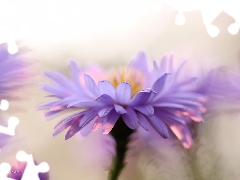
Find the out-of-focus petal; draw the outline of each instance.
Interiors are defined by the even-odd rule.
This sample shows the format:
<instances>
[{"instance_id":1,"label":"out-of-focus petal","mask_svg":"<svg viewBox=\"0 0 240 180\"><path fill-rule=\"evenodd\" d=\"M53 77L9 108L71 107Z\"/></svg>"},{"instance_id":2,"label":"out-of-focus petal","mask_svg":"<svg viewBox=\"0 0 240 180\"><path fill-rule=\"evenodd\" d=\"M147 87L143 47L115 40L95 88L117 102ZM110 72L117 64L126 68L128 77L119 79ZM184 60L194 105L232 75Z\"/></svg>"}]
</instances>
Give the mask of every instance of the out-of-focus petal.
<instances>
[{"instance_id":1,"label":"out-of-focus petal","mask_svg":"<svg viewBox=\"0 0 240 180\"><path fill-rule=\"evenodd\" d=\"M139 53L136 58L137 59L135 59L131 62L130 63L128 67L129 68L131 68L139 70L144 74L146 74L144 75L148 74L148 65L145 53L143 52L139 52Z\"/></svg>"},{"instance_id":2,"label":"out-of-focus petal","mask_svg":"<svg viewBox=\"0 0 240 180\"><path fill-rule=\"evenodd\" d=\"M188 149L192 147L193 145L193 136L191 131L187 126L183 126L175 124L174 124L170 126L170 128L176 136L182 143L185 148Z\"/></svg>"},{"instance_id":3,"label":"out-of-focus petal","mask_svg":"<svg viewBox=\"0 0 240 180\"><path fill-rule=\"evenodd\" d=\"M92 129L92 131L96 131L97 130L101 127L102 127L104 118L98 117L94 123Z\"/></svg>"},{"instance_id":4,"label":"out-of-focus petal","mask_svg":"<svg viewBox=\"0 0 240 180\"><path fill-rule=\"evenodd\" d=\"M158 93L160 93L163 89L165 84L166 78L167 78L169 74L164 74L164 75L158 78L154 83L152 87L152 89Z\"/></svg>"}]
</instances>

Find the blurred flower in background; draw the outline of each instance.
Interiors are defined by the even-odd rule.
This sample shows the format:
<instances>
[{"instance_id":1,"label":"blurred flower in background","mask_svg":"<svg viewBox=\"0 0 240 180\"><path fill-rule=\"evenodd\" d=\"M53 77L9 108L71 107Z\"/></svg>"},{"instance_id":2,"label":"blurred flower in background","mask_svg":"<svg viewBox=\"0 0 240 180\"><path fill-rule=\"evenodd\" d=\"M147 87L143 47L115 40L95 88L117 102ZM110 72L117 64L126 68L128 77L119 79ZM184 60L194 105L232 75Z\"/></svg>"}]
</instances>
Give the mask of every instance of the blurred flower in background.
<instances>
[{"instance_id":1,"label":"blurred flower in background","mask_svg":"<svg viewBox=\"0 0 240 180\"><path fill-rule=\"evenodd\" d=\"M0 47L0 98L3 99L7 99L9 100L18 98L22 97L20 93L23 87L26 86L27 80L29 76L28 75L28 71L29 63L25 62L23 57L21 57L21 52L19 52L15 54L9 54L8 50L7 49L7 44L1 44Z\"/></svg>"}]
</instances>

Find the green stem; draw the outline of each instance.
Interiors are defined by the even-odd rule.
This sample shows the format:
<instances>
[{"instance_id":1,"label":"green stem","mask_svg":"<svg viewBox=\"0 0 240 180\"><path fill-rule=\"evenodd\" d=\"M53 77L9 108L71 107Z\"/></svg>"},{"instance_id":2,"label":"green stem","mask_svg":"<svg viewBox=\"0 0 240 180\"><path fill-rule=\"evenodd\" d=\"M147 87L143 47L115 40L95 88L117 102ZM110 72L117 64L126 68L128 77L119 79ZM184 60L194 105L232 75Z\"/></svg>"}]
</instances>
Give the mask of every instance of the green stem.
<instances>
[{"instance_id":1,"label":"green stem","mask_svg":"<svg viewBox=\"0 0 240 180\"><path fill-rule=\"evenodd\" d=\"M127 147L130 139L131 134L135 131L131 129L124 123L124 122L122 118L120 117L113 128L110 133L112 135L116 142L116 148L115 146L116 154L112 162L111 168L108 176L108 180L118 180L118 178L125 165L125 159L126 153L128 149Z\"/></svg>"}]
</instances>

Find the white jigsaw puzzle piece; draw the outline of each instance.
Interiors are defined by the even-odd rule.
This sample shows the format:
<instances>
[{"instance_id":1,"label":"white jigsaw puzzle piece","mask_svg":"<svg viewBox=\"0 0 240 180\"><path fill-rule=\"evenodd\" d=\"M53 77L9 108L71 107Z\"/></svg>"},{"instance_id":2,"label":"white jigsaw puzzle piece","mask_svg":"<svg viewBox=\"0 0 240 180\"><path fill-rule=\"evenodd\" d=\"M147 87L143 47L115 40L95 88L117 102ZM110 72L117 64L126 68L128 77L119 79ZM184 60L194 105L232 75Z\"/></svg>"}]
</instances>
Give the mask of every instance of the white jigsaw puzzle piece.
<instances>
[{"instance_id":1,"label":"white jigsaw puzzle piece","mask_svg":"<svg viewBox=\"0 0 240 180\"><path fill-rule=\"evenodd\" d=\"M237 34L239 32L240 26L240 1L238 0L185 0L155 0L157 1L153 4L152 8L154 12L160 12L162 3L172 7L178 11L179 12L175 20L175 24L179 25L183 25L184 24L186 20L183 14L183 12L190 11L200 10L202 15L203 22L209 35L213 37L216 37L219 33L220 31L218 27L212 24L212 23L216 17L218 17L221 12L225 12L235 20L235 23L232 23L228 28L228 32L233 35Z\"/></svg>"},{"instance_id":2,"label":"white jigsaw puzzle piece","mask_svg":"<svg viewBox=\"0 0 240 180\"><path fill-rule=\"evenodd\" d=\"M14 180L16 179L8 178L7 176L11 169L11 168L10 164L6 163L1 163L0 166L0 180Z\"/></svg>"},{"instance_id":3,"label":"white jigsaw puzzle piece","mask_svg":"<svg viewBox=\"0 0 240 180\"><path fill-rule=\"evenodd\" d=\"M33 156L31 154L29 155L27 154L23 151L19 151L16 156L17 160L23 162L27 162L26 168L25 169L21 180L40 180L38 176L39 173L44 173L48 172L50 168L48 164L45 162L43 162L36 166L34 162Z\"/></svg>"},{"instance_id":4,"label":"white jigsaw puzzle piece","mask_svg":"<svg viewBox=\"0 0 240 180\"><path fill-rule=\"evenodd\" d=\"M0 133L2 133L8 135L13 136L15 135L15 131L16 127L19 123L19 119L17 117L11 116L8 120L8 125L7 127L1 126L0 127Z\"/></svg>"}]
</instances>

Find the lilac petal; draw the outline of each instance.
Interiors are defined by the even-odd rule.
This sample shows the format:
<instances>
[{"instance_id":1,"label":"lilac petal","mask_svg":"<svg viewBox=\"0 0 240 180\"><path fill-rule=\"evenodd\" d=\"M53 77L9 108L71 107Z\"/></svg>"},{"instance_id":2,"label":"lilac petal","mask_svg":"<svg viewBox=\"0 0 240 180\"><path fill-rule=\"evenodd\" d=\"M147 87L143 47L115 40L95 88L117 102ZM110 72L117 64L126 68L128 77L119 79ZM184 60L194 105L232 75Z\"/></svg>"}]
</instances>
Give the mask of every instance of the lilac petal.
<instances>
[{"instance_id":1,"label":"lilac petal","mask_svg":"<svg viewBox=\"0 0 240 180\"><path fill-rule=\"evenodd\" d=\"M84 74L84 76L85 82L87 87L92 93L93 94L97 97L99 96L98 88L97 88L96 84L92 78L88 75Z\"/></svg>"},{"instance_id":2,"label":"lilac petal","mask_svg":"<svg viewBox=\"0 0 240 180\"><path fill-rule=\"evenodd\" d=\"M173 60L173 55L171 55L169 61L170 61L169 64L168 68L169 72L170 73L174 73Z\"/></svg>"},{"instance_id":3,"label":"lilac petal","mask_svg":"<svg viewBox=\"0 0 240 180\"><path fill-rule=\"evenodd\" d=\"M49 117L54 115L58 113L63 111L65 109L61 109L63 110L50 111L45 112L44 115L45 117Z\"/></svg>"},{"instance_id":4,"label":"lilac petal","mask_svg":"<svg viewBox=\"0 0 240 180\"><path fill-rule=\"evenodd\" d=\"M115 109L117 113L122 114L128 113L127 112L122 106L115 104L114 105Z\"/></svg>"},{"instance_id":5,"label":"lilac petal","mask_svg":"<svg viewBox=\"0 0 240 180\"><path fill-rule=\"evenodd\" d=\"M149 105L145 105L147 106L137 106L133 108L136 110L137 110L147 116L152 116L154 114L154 110L153 106Z\"/></svg>"},{"instance_id":6,"label":"lilac petal","mask_svg":"<svg viewBox=\"0 0 240 180\"><path fill-rule=\"evenodd\" d=\"M50 102L42 104L41 104L37 106L37 110L40 110L48 108L52 106L54 106L52 105L56 102Z\"/></svg>"},{"instance_id":7,"label":"lilac petal","mask_svg":"<svg viewBox=\"0 0 240 180\"><path fill-rule=\"evenodd\" d=\"M183 146L187 149L188 149L193 146L193 135L190 129L186 126L182 126L174 124L175 125L171 125L170 128L180 141L182 141Z\"/></svg>"},{"instance_id":8,"label":"lilac petal","mask_svg":"<svg viewBox=\"0 0 240 180\"><path fill-rule=\"evenodd\" d=\"M162 76L166 73L165 71L161 71L158 66L155 60L153 62L153 69L154 77L155 75L157 79L158 78Z\"/></svg>"},{"instance_id":9,"label":"lilac petal","mask_svg":"<svg viewBox=\"0 0 240 180\"><path fill-rule=\"evenodd\" d=\"M99 109L100 108L93 108L85 112L85 114L79 124L80 127L83 127L91 121L97 116Z\"/></svg>"},{"instance_id":10,"label":"lilac petal","mask_svg":"<svg viewBox=\"0 0 240 180\"><path fill-rule=\"evenodd\" d=\"M99 103L95 101L90 101L88 102L74 102L68 105L67 108L75 107L82 108L90 108L94 107L99 106Z\"/></svg>"},{"instance_id":11,"label":"lilac petal","mask_svg":"<svg viewBox=\"0 0 240 180\"><path fill-rule=\"evenodd\" d=\"M70 120L65 123L60 125L55 129L54 130L53 134L51 135L55 136L67 128L72 125L72 119Z\"/></svg>"},{"instance_id":12,"label":"lilac petal","mask_svg":"<svg viewBox=\"0 0 240 180\"><path fill-rule=\"evenodd\" d=\"M190 99L197 100L201 102L207 102L207 97L204 95L198 93L190 92L174 92L176 93L172 93L170 94L165 96L165 97L178 98L182 99L182 98L186 99Z\"/></svg>"},{"instance_id":13,"label":"lilac petal","mask_svg":"<svg viewBox=\"0 0 240 180\"><path fill-rule=\"evenodd\" d=\"M65 121L60 124L58 124L56 128L55 128L53 133L52 135L54 136L58 134L70 126L72 127L73 126L77 126L77 128L80 121L82 118L82 116L78 116L74 118L72 118L70 119ZM75 123L78 122L78 124Z\"/></svg>"},{"instance_id":14,"label":"lilac petal","mask_svg":"<svg viewBox=\"0 0 240 180\"><path fill-rule=\"evenodd\" d=\"M63 106L67 106L66 107L73 102L78 101L76 100L78 99L73 96L69 97L67 97L63 99L61 99L57 101L54 102L50 108L51 110L55 110L55 109Z\"/></svg>"},{"instance_id":15,"label":"lilac petal","mask_svg":"<svg viewBox=\"0 0 240 180\"><path fill-rule=\"evenodd\" d=\"M160 66L160 71L167 73L168 73L167 62L167 58L168 57L164 56L161 61Z\"/></svg>"},{"instance_id":16,"label":"lilac petal","mask_svg":"<svg viewBox=\"0 0 240 180\"><path fill-rule=\"evenodd\" d=\"M81 111L83 112L79 112L69 116L60 121L55 125L54 129L58 128L58 126L61 126L59 125L64 124L68 122L77 117L81 117L88 111Z\"/></svg>"},{"instance_id":17,"label":"lilac petal","mask_svg":"<svg viewBox=\"0 0 240 180\"><path fill-rule=\"evenodd\" d=\"M65 136L65 140L67 140L77 133L78 132L79 132L82 127L79 127L79 122L80 124L81 119L76 119L78 120L75 120L67 132Z\"/></svg>"},{"instance_id":18,"label":"lilac petal","mask_svg":"<svg viewBox=\"0 0 240 180\"><path fill-rule=\"evenodd\" d=\"M178 88L176 88L180 91L190 91L195 90L195 86L193 84L198 78L197 77L193 77L185 81L178 84Z\"/></svg>"},{"instance_id":19,"label":"lilac petal","mask_svg":"<svg viewBox=\"0 0 240 180\"><path fill-rule=\"evenodd\" d=\"M115 99L115 90L113 86L109 81L103 80L104 81L99 81L98 86L99 93L102 94L100 95L106 94L110 96L114 99Z\"/></svg>"},{"instance_id":20,"label":"lilac petal","mask_svg":"<svg viewBox=\"0 0 240 180\"><path fill-rule=\"evenodd\" d=\"M44 72L44 75L53 80L54 82L63 87L70 86L71 86L71 84L68 78L59 72L53 72L55 73L48 72Z\"/></svg>"},{"instance_id":21,"label":"lilac petal","mask_svg":"<svg viewBox=\"0 0 240 180\"><path fill-rule=\"evenodd\" d=\"M196 113L192 114L191 113L190 117L193 121L198 122L202 122L203 120L202 116Z\"/></svg>"},{"instance_id":22,"label":"lilac petal","mask_svg":"<svg viewBox=\"0 0 240 180\"><path fill-rule=\"evenodd\" d=\"M176 81L182 71L184 66L186 63L186 61L183 61L178 68L175 74L174 73L174 77L175 81Z\"/></svg>"},{"instance_id":23,"label":"lilac petal","mask_svg":"<svg viewBox=\"0 0 240 180\"><path fill-rule=\"evenodd\" d=\"M47 85L43 85L41 88L45 91L46 91L59 98L62 98L70 94L69 92L62 88L54 85L45 84Z\"/></svg>"},{"instance_id":24,"label":"lilac petal","mask_svg":"<svg viewBox=\"0 0 240 180\"><path fill-rule=\"evenodd\" d=\"M92 130L93 131L95 131L99 129L103 124L103 122L104 118L98 117L93 125Z\"/></svg>"},{"instance_id":25,"label":"lilac petal","mask_svg":"<svg viewBox=\"0 0 240 180\"><path fill-rule=\"evenodd\" d=\"M173 57L171 54L171 57L169 59L165 56L162 58L160 66L160 71L163 72L168 73L172 73L174 72L173 63Z\"/></svg>"},{"instance_id":26,"label":"lilac petal","mask_svg":"<svg viewBox=\"0 0 240 180\"><path fill-rule=\"evenodd\" d=\"M163 121L158 117L154 115L152 117L148 117L148 119L154 129L164 138L168 138L169 136L169 132L167 127Z\"/></svg>"},{"instance_id":27,"label":"lilac petal","mask_svg":"<svg viewBox=\"0 0 240 180\"><path fill-rule=\"evenodd\" d=\"M110 105L114 104L114 99L113 101L112 97L108 96L110 95L104 94L102 95L98 98L97 97L96 101L102 103L106 105Z\"/></svg>"},{"instance_id":28,"label":"lilac petal","mask_svg":"<svg viewBox=\"0 0 240 180\"><path fill-rule=\"evenodd\" d=\"M119 118L120 116L119 114L114 111L116 110L112 110L105 118L103 124L103 134L108 134L112 129Z\"/></svg>"},{"instance_id":29,"label":"lilac petal","mask_svg":"<svg viewBox=\"0 0 240 180\"><path fill-rule=\"evenodd\" d=\"M143 90L142 90L135 95L132 99L130 103L131 106L135 106L137 105L141 106L142 104L146 103L151 94L155 93L153 90L149 89L145 89Z\"/></svg>"},{"instance_id":30,"label":"lilac petal","mask_svg":"<svg viewBox=\"0 0 240 180\"><path fill-rule=\"evenodd\" d=\"M131 129L136 129L138 126L138 120L137 116L135 112L132 108L127 108L126 111L127 109L127 113L122 115L124 121L127 126Z\"/></svg>"},{"instance_id":31,"label":"lilac petal","mask_svg":"<svg viewBox=\"0 0 240 180\"><path fill-rule=\"evenodd\" d=\"M94 120L90 122L85 126L83 126L85 127L80 129L80 134L84 137L88 136L91 132L92 130L93 125L95 121L96 120Z\"/></svg>"},{"instance_id":32,"label":"lilac petal","mask_svg":"<svg viewBox=\"0 0 240 180\"><path fill-rule=\"evenodd\" d=\"M143 114L142 114L138 112L137 113L136 112L139 124L144 130L149 131L148 123L146 119Z\"/></svg>"},{"instance_id":33,"label":"lilac petal","mask_svg":"<svg viewBox=\"0 0 240 180\"><path fill-rule=\"evenodd\" d=\"M124 105L128 104L131 98L132 92L131 85L127 82L123 82L119 84L116 89L116 99L119 103Z\"/></svg>"},{"instance_id":34,"label":"lilac petal","mask_svg":"<svg viewBox=\"0 0 240 180\"><path fill-rule=\"evenodd\" d=\"M128 68L131 68L139 70L144 74L148 74L148 65L145 53L143 52L139 52L139 53L136 58L137 59L135 59L130 63Z\"/></svg>"},{"instance_id":35,"label":"lilac petal","mask_svg":"<svg viewBox=\"0 0 240 180\"><path fill-rule=\"evenodd\" d=\"M169 103L165 102L167 103L162 102L164 103L154 103L154 106L157 107L163 107L167 108L165 107L170 108L176 108L185 110L189 110L188 109L186 106L179 104L173 103Z\"/></svg>"},{"instance_id":36,"label":"lilac petal","mask_svg":"<svg viewBox=\"0 0 240 180\"><path fill-rule=\"evenodd\" d=\"M191 100L185 99L167 97L168 98L162 98L161 102L162 101L164 101L173 102L177 104L182 104L190 106L202 107L203 106L202 103L199 102L195 100Z\"/></svg>"},{"instance_id":37,"label":"lilac petal","mask_svg":"<svg viewBox=\"0 0 240 180\"><path fill-rule=\"evenodd\" d=\"M105 117L107 114L108 116L108 114L113 108L113 106L109 107L102 108L98 113L98 116L101 117Z\"/></svg>"},{"instance_id":38,"label":"lilac petal","mask_svg":"<svg viewBox=\"0 0 240 180\"><path fill-rule=\"evenodd\" d=\"M163 89L165 85L165 82L169 74L165 73L167 74L165 74L157 79L154 83L152 87L152 89L158 93L160 93Z\"/></svg>"},{"instance_id":39,"label":"lilac petal","mask_svg":"<svg viewBox=\"0 0 240 180\"><path fill-rule=\"evenodd\" d=\"M73 83L78 87L82 87L80 83L79 76L79 75L81 72L81 70L79 69L74 61L70 61L70 70Z\"/></svg>"},{"instance_id":40,"label":"lilac petal","mask_svg":"<svg viewBox=\"0 0 240 180\"><path fill-rule=\"evenodd\" d=\"M162 117L162 118L167 120L168 121L172 121L172 123L175 123L186 124L186 120L185 122L184 120L180 118L175 115L171 114L173 112L169 113L171 112L162 112L161 109L159 111L156 107L155 111L154 115L155 113L158 117Z\"/></svg>"}]
</instances>

